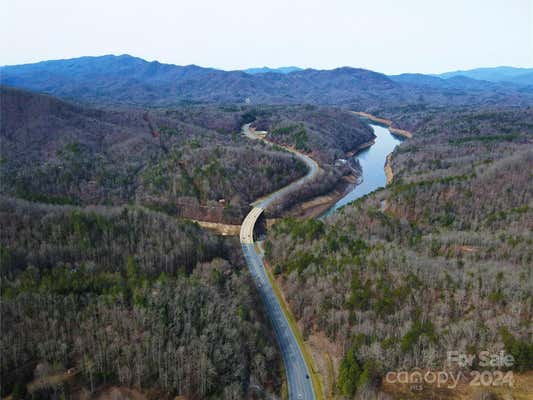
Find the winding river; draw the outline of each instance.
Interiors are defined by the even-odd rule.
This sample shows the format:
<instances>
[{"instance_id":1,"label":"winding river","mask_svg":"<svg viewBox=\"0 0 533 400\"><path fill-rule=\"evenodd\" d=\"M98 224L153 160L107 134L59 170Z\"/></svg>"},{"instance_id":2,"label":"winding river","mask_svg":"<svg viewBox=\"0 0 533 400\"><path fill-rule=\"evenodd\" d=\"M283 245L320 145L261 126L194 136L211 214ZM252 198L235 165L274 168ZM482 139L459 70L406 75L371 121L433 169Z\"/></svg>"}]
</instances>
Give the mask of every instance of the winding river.
<instances>
[{"instance_id":1,"label":"winding river","mask_svg":"<svg viewBox=\"0 0 533 400\"><path fill-rule=\"evenodd\" d=\"M391 153L397 145L401 143L403 139L392 134L389 129L383 126L374 124L370 124L376 137L374 144L358 153L355 157L359 161L362 171L361 182L348 192L321 216L326 217L345 205L352 202L365 195L377 189L386 185L386 175L384 169L387 155Z\"/></svg>"}]
</instances>

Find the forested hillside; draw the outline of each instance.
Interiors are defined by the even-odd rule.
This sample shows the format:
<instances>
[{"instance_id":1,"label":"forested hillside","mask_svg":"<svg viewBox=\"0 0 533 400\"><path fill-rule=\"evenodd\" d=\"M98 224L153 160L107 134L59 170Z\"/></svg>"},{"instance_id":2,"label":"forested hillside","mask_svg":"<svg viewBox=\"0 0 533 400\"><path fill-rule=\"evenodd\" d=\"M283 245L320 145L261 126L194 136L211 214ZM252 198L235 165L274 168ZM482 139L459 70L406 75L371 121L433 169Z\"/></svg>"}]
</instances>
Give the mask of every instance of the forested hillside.
<instances>
[{"instance_id":1,"label":"forested hillside","mask_svg":"<svg viewBox=\"0 0 533 400\"><path fill-rule=\"evenodd\" d=\"M315 179L273 203L266 212L268 217L282 217L296 205L355 182L361 170L350 156L375 136L349 109L369 111L393 120L396 127L411 131L415 135L396 149L388 161L394 176L391 184L322 220L281 219L268 232L265 255L299 324L319 356L328 392L340 398L398 395L383 383L384 374L392 369L441 368L450 349L471 354L482 349L505 350L515 358L514 371L533 370L533 251L533 173L533 97L526 87L461 78L444 79L415 75L389 76L347 67L329 71L304 70L283 74L252 74L158 64L127 56L68 60L2 69L2 82L43 90L75 102L1 86L0 251L2 325L1 396L44 398L79 398L129 388L148 398L225 399L264 398L282 393L280 357L242 256L238 240L209 235L189 219L240 225L252 202L306 174L306 166L283 146L311 155L321 165ZM246 139L240 132L244 123L263 131L274 146ZM416 393L419 399L431 398L431 387Z\"/></svg>"},{"instance_id":2,"label":"forested hillside","mask_svg":"<svg viewBox=\"0 0 533 400\"><path fill-rule=\"evenodd\" d=\"M29 389L31 398L80 398L104 385L134 387L154 398L171 398L176 395L184 395L188 398L209 398L236 399L261 397L263 391L278 393L281 373L279 356L269 327L263 319L260 303L242 258L236 239L223 239L204 232L196 225L135 207L97 207L81 208L73 206L41 205L2 197L0 201L0 221L2 228L0 259L2 313L1 360L2 396L13 391L18 395Z\"/></svg>"},{"instance_id":3,"label":"forested hillside","mask_svg":"<svg viewBox=\"0 0 533 400\"><path fill-rule=\"evenodd\" d=\"M308 105L304 106L284 107L266 107L256 108L254 125L258 130L268 130L268 139L275 143L285 146L293 147L297 150L311 154L313 158L323 164L327 163L332 164L339 158L345 158L347 153L355 150L360 146L373 140L374 136L371 128L351 113L339 108L330 108Z\"/></svg>"},{"instance_id":4,"label":"forested hillside","mask_svg":"<svg viewBox=\"0 0 533 400\"><path fill-rule=\"evenodd\" d=\"M246 140L240 133L242 123L254 121L255 126L270 130L272 141L310 151L326 170L321 186L309 188L308 197L333 189L343 175L353 171L333 166L335 159L345 156L346 152L374 138L371 130L348 112L337 108L295 106L284 108L270 106L254 107L194 106L160 111L131 109L122 110L96 109L69 103L51 97L3 87L0 92L2 101L0 134L2 139L0 182L4 193L30 200L53 204L87 205L92 204L118 205L125 204L139 204L174 215L217 222L239 223L247 211L249 203L305 174L305 165L292 155L280 148L274 149L259 142Z\"/></svg>"},{"instance_id":5,"label":"forested hillside","mask_svg":"<svg viewBox=\"0 0 533 400\"><path fill-rule=\"evenodd\" d=\"M357 393L362 399L383 388L380 382L386 372L397 369L426 368L443 368L449 349L471 354L486 349L496 352L503 348L514 357L516 372L533 369L533 342L531 322L533 318L533 226L531 174L533 167L533 114L531 109L509 109L496 108L480 110L389 110L387 117L398 118L398 126L414 131L414 138L403 143L392 155L393 183L386 188L347 206L324 221L298 221L287 219L275 225L268 237L267 257L306 336L325 335L330 345L322 348L335 362L335 393L349 397ZM419 398L429 398L436 394L426 387L426 391L403 394Z\"/></svg>"},{"instance_id":6,"label":"forested hillside","mask_svg":"<svg viewBox=\"0 0 533 400\"><path fill-rule=\"evenodd\" d=\"M280 359L245 267L237 241L210 235L184 218L240 223L250 202L298 178L306 172L305 165L287 151L247 139L240 134L242 124L251 122L272 132L273 141L311 153L320 163L327 179L320 179L317 186L305 187L307 197L332 189L349 169L335 165L336 159L373 138L372 132L345 109L308 106L279 107L271 106L191 106L160 110L94 108L12 88L1 87L1 142L0 257L2 320L4 328L1 343L1 393L18 396L27 391L34 398L77 398L115 388L136 388L141 394L155 399L181 395L191 398L258 398L281 391ZM278 130L297 124L300 136L277 134Z\"/></svg>"},{"instance_id":7,"label":"forested hillside","mask_svg":"<svg viewBox=\"0 0 533 400\"><path fill-rule=\"evenodd\" d=\"M296 205L315 198L320 195L326 195L335 192L342 193L357 180L360 174L360 166L352 156L358 149L373 142L375 136L370 127L358 119L353 112L338 107L325 107L310 105L301 106L270 106L254 107L249 114L254 118L253 127L259 130L267 131L266 139L272 143L285 147L289 147L309 155L321 165L316 178L279 199L269 207L270 216L280 216Z\"/></svg>"},{"instance_id":8,"label":"forested hillside","mask_svg":"<svg viewBox=\"0 0 533 400\"><path fill-rule=\"evenodd\" d=\"M191 104L207 103L246 104L301 104L346 105L356 110L387 105L409 104L470 105L498 104L515 105L532 105L533 97L530 88L504 82L488 83L465 77L446 79L421 75L422 79L397 80L380 73L359 68L343 67L330 70L305 69L284 74L274 73L249 74L242 71L226 71L192 65L182 66L152 62L127 55L96 57L82 57L73 59L48 61L32 64L0 67L0 84L42 92L70 100L78 100L95 104L158 107L173 107ZM427 78L432 78L433 84L427 85Z\"/></svg>"},{"instance_id":9,"label":"forested hillside","mask_svg":"<svg viewBox=\"0 0 533 400\"><path fill-rule=\"evenodd\" d=\"M0 94L2 101L1 113L2 163L0 180L3 192L22 198L48 203L81 205L96 204L116 205L138 203L176 215L218 221L240 222L251 201L284 185L305 173L305 166L290 154L272 150L258 143L250 142L239 136L244 112L239 108L182 109L156 112L137 110L115 111L94 109L68 103L46 96L2 87Z\"/></svg>"},{"instance_id":10,"label":"forested hillside","mask_svg":"<svg viewBox=\"0 0 533 400\"><path fill-rule=\"evenodd\" d=\"M0 400L533 400L533 0L452 1L170 0L130 1L0 0L0 381Z\"/></svg>"}]
</instances>

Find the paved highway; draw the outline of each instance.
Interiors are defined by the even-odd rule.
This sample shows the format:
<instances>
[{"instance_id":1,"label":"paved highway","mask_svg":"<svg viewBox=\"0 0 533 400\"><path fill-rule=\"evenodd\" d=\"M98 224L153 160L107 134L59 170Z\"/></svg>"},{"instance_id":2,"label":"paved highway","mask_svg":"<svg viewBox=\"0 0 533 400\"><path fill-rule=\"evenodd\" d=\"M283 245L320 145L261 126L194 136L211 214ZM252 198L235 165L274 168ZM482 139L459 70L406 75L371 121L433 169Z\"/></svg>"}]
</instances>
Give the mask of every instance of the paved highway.
<instances>
[{"instance_id":1,"label":"paved highway","mask_svg":"<svg viewBox=\"0 0 533 400\"><path fill-rule=\"evenodd\" d=\"M256 201L252 205L263 208L265 208L275 200L276 200L314 178L320 169L319 165L311 158L295 150L288 148L284 148L293 154L308 166L308 173L303 177L277 191L266 196ZM250 129L250 124L243 125L242 131L245 136L253 140L260 140L270 145L273 145L263 137L263 135L258 134Z\"/></svg>"},{"instance_id":2,"label":"paved highway","mask_svg":"<svg viewBox=\"0 0 533 400\"><path fill-rule=\"evenodd\" d=\"M263 212L265 208L275 200L314 178L319 170L318 164L309 157L295 151L288 149L306 164L309 169L308 173L303 177L289 185L255 202L253 208L245 218L241 226L240 239L244 255L267 312L272 322L284 363L287 377L289 400L314 400L315 396L309 370L295 336L280 304L279 303L266 273L262 258L256 251L254 244L253 232L256 221ZM243 134L252 139L266 140L250 130L250 124L243 125Z\"/></svg>"}]
</instances>

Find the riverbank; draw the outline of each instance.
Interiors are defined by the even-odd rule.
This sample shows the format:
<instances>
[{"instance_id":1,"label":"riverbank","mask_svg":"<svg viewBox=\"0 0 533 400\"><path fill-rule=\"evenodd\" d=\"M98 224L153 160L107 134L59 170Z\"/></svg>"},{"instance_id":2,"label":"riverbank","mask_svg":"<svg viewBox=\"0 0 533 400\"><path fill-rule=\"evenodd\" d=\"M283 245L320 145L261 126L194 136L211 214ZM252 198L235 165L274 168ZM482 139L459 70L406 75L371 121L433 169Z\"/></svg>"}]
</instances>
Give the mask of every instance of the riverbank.
<instances>
[{"instance_id":1,"label":"riverbank","mask_svg":"<svg viewBox=\"0 0 533 400\"><path fill-rule=\"evenodd\" d=\"M390 127L389 125L389 131L394 135L402 136L403 137L408 139L412 139L413 137L412 133L406 130L398 129L400 128Z\"/></svg>"},{"instance_id":2,"label":"riverbank","mask_svg":"<svg viewBox=\"0 0 533 400\"><path fill-rule=\"evenodd\" d=\"M377 123L368 119L370 125L374 131L375 137L374 144L360 152L356 157L362 172L358 183L349 190L334 204L320 216L327 216L334 212L338 209L370 193L379 188L384 187L392 181L393 177L393 173L391 165L392 158L391 154L403 139L396 135L392 134L385 124L386 120L377 118L381 123ZM366 118L367 114L364 113L355 115Z\"/></svg>"},{"instance_id":3,"label":"riverbank","mask_svg":"<svg viewBox=\"0 0 533 400\"><path fill-rule=\"evenodd\" d=\"M353 112L359 117L365 118L374 123L378 127L373 127L375 133L380 132L373 140L363 143L345 154L345 158L355 157L364 152L368 152L360 160L364 166L361 177L355 172L342 178L330 192L296 204L286 211L287 215L298 218L317 218L325 215L344 204L341 200L351 198L355 194L354 198L345 203L351 202L357 198L356 192L368 192L374 190L372 185L376 183L376 179L380 180L375 188L389 184L393 180L392 157L390 153L399 141L399 137L404 138L412 136L409 132L396 129L394 134L391 129L386 127L391 121L362 112ZM377 179L376 174L377 170L382 170L382 178ZM388 143L384 154L382 148L384 142ZM386 134L380 130L389 130ZM364 173L368 175L365 180ZM375 154L376 150L380 154ZM370 161L373 158L375 162Z\"/></svg>"},{"instance_id":4,"label":"riverbank","mask_svg":"<svg viewBox=\"0 0 533 400\"><path fill-rule=\"evenodd\" d=\"M385 170L386 180L386 184L388 185L392 182L394 175L393 173L391 163L392 165L392 153L391 153L387 155L384 170Z\"/></svg>"},{"instance_id":5,"label":"riverbank","mask_svg":"<svg viewBox=\"0 0 533 400\"><path fill-rule=\"evenodd\" d=\"M367 142L360 145L354 149L346 153L346 157L352 157L354 156L361 151L370 147L375 144L375 139L372 140Z\"/></svg>"},{"instance_id":6,"label":"riverbank","mask_svg":"<svg viewBox=\"0 0 533 400\"><path fill-rule=\"evenodd\" d=\"M354 175L347 175L341 180L333 190L323 195L320 195L311 199L297 204L286 211L288 216L305 219L318 218L328 210L342 198L358 184L358 178Z\"/></svg>"},{"instance_id":7,"label":"riverbank","mask_svg":"<svg viewBox=\"0 0 533 400\"><path fill-rule=\"evenodd\" d=\"M390 132L395 135L401 136L405 138L411 139L413 137L412 133L406 130L400 129L393 126L395 124L391 120L375 116L366 112L362 112L352 111L352 113L361 117L366 118L378 124L387 126Z\"/></svg>"},{"instance_id":8,"label":"riverbank","mask_svg":"<svg viewBox=\"0 0 533 400\"><path fill-rule=\"evenodd\" d=\"M342 178L333 189L326 193L298 203L287 210L286 209L286 214L293 217L306 219L319 217L332 207L359 183L360 183L360 177L354 173L342 177ZM371 147L377 142L373 139L364 143L345 153L345 158L351 158L355 156L359 153ZM264 141L268 141L264 136L260 136ZM257 130L254 134L258 134ZM267 133L261 131L262 134Z\"/></svg>"}]
</instances>

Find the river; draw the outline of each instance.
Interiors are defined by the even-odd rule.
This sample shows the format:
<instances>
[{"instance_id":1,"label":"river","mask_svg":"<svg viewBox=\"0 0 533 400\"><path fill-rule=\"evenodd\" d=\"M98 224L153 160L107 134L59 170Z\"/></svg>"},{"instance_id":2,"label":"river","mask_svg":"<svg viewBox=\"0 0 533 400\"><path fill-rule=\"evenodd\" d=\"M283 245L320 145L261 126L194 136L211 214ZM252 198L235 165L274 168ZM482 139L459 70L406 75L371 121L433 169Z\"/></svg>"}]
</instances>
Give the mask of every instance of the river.
<instances>
[{"instance_id":1,"label":"river","mask_svg":"<svg viewBox=\"0 0 533 400\"><path fill-rule=\"evenodd\" d=\"M374 124L370 124L376 137L374 144L358 153L355 157L359 162L362 169L362 173L361 182L348 192L321 216L323 217L328 216L340 208L377 189L386 185L386 175L384 169L387 155L391 153L397 145L401 143L403 139L390 133L389 128Z\"/></svg>"}]
</instances>

